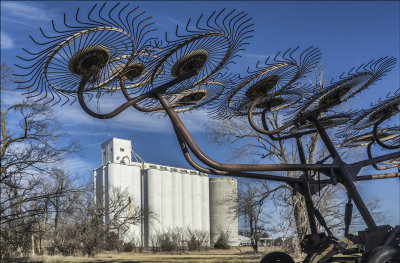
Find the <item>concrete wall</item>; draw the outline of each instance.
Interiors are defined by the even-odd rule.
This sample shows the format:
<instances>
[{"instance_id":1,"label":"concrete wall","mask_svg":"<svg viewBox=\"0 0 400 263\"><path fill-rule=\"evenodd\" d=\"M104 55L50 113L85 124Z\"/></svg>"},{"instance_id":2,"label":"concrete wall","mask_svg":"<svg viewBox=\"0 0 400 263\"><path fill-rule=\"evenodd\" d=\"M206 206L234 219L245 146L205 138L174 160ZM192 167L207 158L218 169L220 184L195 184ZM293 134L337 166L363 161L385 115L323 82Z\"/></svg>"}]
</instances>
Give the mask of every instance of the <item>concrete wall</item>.
<instances>
[{"instance_id":1,"label":"concrete wall","mask_svg":"<svg viewBox=\"0 0 400 263\"><path fill-rule=\"evenodd\" d=\"M106 165L108 163L120 163L127 164L129 165L132 160L131 159L131 141L129 140L122 139L116 138L112 138L101 145L102 149L102 165Z\"/></svg>"}]
</instances>

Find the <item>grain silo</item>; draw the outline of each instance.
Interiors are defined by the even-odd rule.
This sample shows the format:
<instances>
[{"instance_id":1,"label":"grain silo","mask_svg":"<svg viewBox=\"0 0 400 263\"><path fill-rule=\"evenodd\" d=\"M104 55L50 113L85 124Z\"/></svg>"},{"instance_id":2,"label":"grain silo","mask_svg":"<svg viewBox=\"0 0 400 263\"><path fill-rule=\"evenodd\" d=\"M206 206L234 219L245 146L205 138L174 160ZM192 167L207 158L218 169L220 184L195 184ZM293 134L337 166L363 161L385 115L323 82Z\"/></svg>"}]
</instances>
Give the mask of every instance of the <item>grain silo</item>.
<instances>
[{"instance_id":1,"label":"grain silo","mask_svg":"<svg viewBox=\"0 0 400 263\"><path fill-rule=\"evenodd\" d=\"M145 227L147 231L145 231L145 245L152 246L152 240L162 231L161 226L161 207L162 203L161 194L162 189L161 178L161 171L155 168L151 168L147 170L145 178L145 189L146 189L144 197L145 201L145 211L149 212L145 220Z\"/></svg>"},{"instance_id":2,"label":"grain silo","mask_svg":"<svg viewBox=\"0 0 400 263\"><path fill-rule=\"evenodd\" d=\"M238 245L238 228L237 219L231 217L231 207L235 201L231 197L237 193L237 183L235 179L227 178L210 178L206 175L197 171L141 162L133 162L131 158L131 141L113 138L102 144L102 167L93 171L95 188L96 202L103 204L107 210L115 188L128 192L131 204L126 211L127 216L131 212L137 212L141 210L145 211L143 219L135 225L131 225L123 238L125 242L134 241L139 245L152 246L156 236L162 233L179 228L203 231L210 235L212 245L221 230L229 232L231 245ZM109 221L112 215L108 215L104 220Z\"/></svg>"},{"instance_id":3,"label":"grain silo","mask_svg":"<svg viewBox=\"0 0 400 263\"><path fill-rule=\"evenodd\" d=\"M237 216L234 215L232 207L234 207L237 203L237 180L232 178L226 177L220 177L216 178L210 178L209 183L210 219L210 238L211 244L215 243L218 237L221 232L228 232L229 236L229 241L230 245L234 246L238 246L238 221Z\"/></svg>"},{"instance_id":4,"label":"grain silo","mask_svg":"<svg viewBox=\"0 0 400 263\"><path fill-rule=\"evenodd\" d=\"M209 195L209 178L207 175L203 174L200 178L201 192L201 230L209 234L210 232L210 216Z\"/></svg>"},{"instance_id":5,"label":"grain silo","mask_svg":"<svg viewBox=\"0 0 400 263\"><path fill-rule=\"evenodd\" d=\"M192 228L192 200L191 202L192 196L192 191L191 184L192 186L191 177L185 169L181 169L182 177L182 227L185 228Z\"/></svg>"},{"instance_id":6,"label":"grain silo","mask_svg":"<svg viewBox=\"0 0 400 263\"><path fill-rule=\"evenodd\" d=\"M102 167L94 171L94 178L96 197L96 202L100 202L105 208L107 214L109 209L110 200L120 192L124 192L128 196L130 203L128 209L124 212L126 217L127 216L141 208L141 172L140 165L131 162L131 144L129 140L117 139L114 138L102 144ZM124 241L140 240L141 236L141 230L140 223L136 225L130 225L124 237ZM113 214L109 214L105 219L106 223Z\"/></svg>"},{"instance_id":7,"label":"grain silo","mask_svg":"<svg viewBox=\"0 0 400 263\"><path fill-rule=\"evenodd\" d=\"M182 174L177 171L179 170L175 168L171 168L171 174L172 188L171 186L172 198L171 202L172 210L172 228L178 228L182 227L182 216L183 218L182 211Z\"/></svg>"},{"instance_id":8,"label":"grain silo","mask_svg":"<svg viewBox=\"0 0 400 263\"><path fill-rule=\"evenodd\" d=\"M201 178L198 174L198 172L192 171L190 172L191 184L191 190L192 196L191 200L192 220L192 229L197 230L201 230L202 219L201 212L202 212L201 207Z\"/></svg>"}]
</instances>

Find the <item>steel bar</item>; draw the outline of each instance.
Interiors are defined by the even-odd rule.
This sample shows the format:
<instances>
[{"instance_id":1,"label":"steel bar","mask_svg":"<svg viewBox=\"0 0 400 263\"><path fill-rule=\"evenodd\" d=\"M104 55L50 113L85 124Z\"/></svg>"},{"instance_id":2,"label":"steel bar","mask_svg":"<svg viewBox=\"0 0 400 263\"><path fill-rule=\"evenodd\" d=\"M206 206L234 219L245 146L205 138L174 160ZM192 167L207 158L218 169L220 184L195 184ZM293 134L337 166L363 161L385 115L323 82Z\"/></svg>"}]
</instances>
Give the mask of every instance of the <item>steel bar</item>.
<instances>
[{"instance_id":1,"label":"steel bar","mask_svg":"<svg viewBox=\"0 0 400 263\"><path fill-rule=\"evenodd\" d=\"M400 158L400 151L396 152L384 155L361 161L349 164L345 164L345 166L351 167L355 167L359 166L363 167L371 165L385 161L397 158Z\"/></svg>"},{"instance_id":2,"label":"steel bar","mask_svg":"<svg viewBox=\"0 0 400 263\"><path fill-rule=\"evenodd\" d=\"M363 181L370 180L383 179L400 177L400 173L386 173L384 174L379 174L367 175L359 176L355 177L354 181ZM332 181L329 179L325 179L327 180L320 180L320 182L321 184L325 183L329 183Z\"/></svg>"},{"instance_id":3,"label":"steel bar","mask_svg":"<svg viewBox=\"0 0 400 263\"><path fill-rule=\"evenodd\" d=\"M303 176L304 174L305 179L301 184L302 189L303 187L303 195L305 200L309 222L310 229L314 239L320 239L318 235L318 231L314 213L314 206L312 201L312 197L310 189L309 180L309 176L308 171L303 171ZM297 147L300 161L302 164L306 164L306 160L301 138L297 137L296 140Z\"/></svg>"},{"instance_id":4,"label":"steel bar","mask_svg":"<svg viewBox=\"0 0 400 263\"><path fill-rule=\"evenodd\" d=\"M343 184L351 197L352 198L362 217L369 229L373 229L376 228L376 224L365 204L360 195L353 181L345 167L331 140L330 139L325 130L320 123L316 115L311 115L310 119L314 124L326 147L332 156L334 162L339 162L339 168L335 168L338 171Z\"/></svg>"}]
</instances>

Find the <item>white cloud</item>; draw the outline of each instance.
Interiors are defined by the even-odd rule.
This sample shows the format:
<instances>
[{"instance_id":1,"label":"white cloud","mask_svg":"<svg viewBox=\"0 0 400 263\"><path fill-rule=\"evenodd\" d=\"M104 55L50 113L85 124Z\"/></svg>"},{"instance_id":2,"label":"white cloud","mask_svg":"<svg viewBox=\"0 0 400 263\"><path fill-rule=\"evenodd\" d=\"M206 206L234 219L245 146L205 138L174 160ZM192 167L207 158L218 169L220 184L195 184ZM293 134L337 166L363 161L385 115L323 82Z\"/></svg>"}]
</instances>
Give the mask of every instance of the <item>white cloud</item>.
<instances>
[{"instance_id":1,"label":"white cloud","mask_svg":"<svg viewBox=\"0 0 400 263\"><path fill-rule=\"evenodd\" d=\"M39 21L42 20L50 20L48 13L44 10L38 8L24 3L11 2L7 1L8 2L2 2L1 4L2 10L2 14L5 14L26 19Z\"/></svg>"},{"instance_id":2,"label":"white cloud","mask_svg":"<svg viewBox=\"0 0 400 263\"><path fill-rule=\"evenodd\" d=\"M64 169L71 173L73 175L79 175L85 177L85 176L89 177L91 175L91 171L94 169L98 168L98 165L95 164L87 161L86 162L84 158L69 158L63 161L60 166Z\"/></svg>"},{"instance_id":3,"label":"white cloud","mask_svg":"<svg viewBox=\"0 0 400 263\"><path fill-rule=\"evenodd\" d=\"M14 47L14 42L12 38L6 33L5 32L1 32L1 49L10 49Z\"/></svg>"},{"instance_id":4,"label":"white cloud","mask_svg":"<svg viewBox=\"0 0 400 263\"><path fill-rule=\"evenodd\" d=\"M81 109L77 103L72 106L65 106L54 109L58 114L60 121L69 126L74 126L79 127L78 133L85 133L81 130L82 125L88 125L94 127L109 127L106 129L125 129L123 130L162 133L168 133L173 132L169 118L158 115L154 115L146 114L130 108L127 109L119 115L113 118L105 120L97 119L90 116ZM198 109L189 113L181 114L180 117L190 132L202 132L204 127L205 122L209 119L205 110ZM104 135L105 130L101 129L100 133L95 135ZM119 106L117 103L115 107Z\"/></svg>"}]
</instances>

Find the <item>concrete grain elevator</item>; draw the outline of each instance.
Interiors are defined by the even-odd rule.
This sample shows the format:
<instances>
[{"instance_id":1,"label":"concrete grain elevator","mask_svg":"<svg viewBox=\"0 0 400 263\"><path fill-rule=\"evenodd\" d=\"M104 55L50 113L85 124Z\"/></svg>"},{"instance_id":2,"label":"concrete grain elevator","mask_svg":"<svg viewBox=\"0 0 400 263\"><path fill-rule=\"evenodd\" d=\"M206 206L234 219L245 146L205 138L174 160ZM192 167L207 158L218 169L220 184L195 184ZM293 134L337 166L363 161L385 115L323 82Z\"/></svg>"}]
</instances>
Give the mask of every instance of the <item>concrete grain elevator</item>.
<instances>
[{"instance_id":1,"label":"concrete grain elevator","mask_svg":"<svg viewBox=\"0 0 400 263\"><path fill-rule=\"evenodd\" d=\"M210 245L214 244L221 230L228 232L230 245L234 246L238 245L238 224L237 217L232 216L230 208L234 205L237 194L237 183L235 178L209 178L206 174L193 170L141 162L132 162L132 155L131 140L112 138L101 145L102 151L102 166L93 171L95 190L95 201L103 204L107 212L112 194L112 189L116 187L128 192L133 204L136 209L143 209L150 212L151 216L145 216L140 225L131 225L123 238L127 242L132 240L145 246L152 246L152 240L158 234L178 228L196 230L208 233L210 237Z\"/></svg>"}]
</instances>

